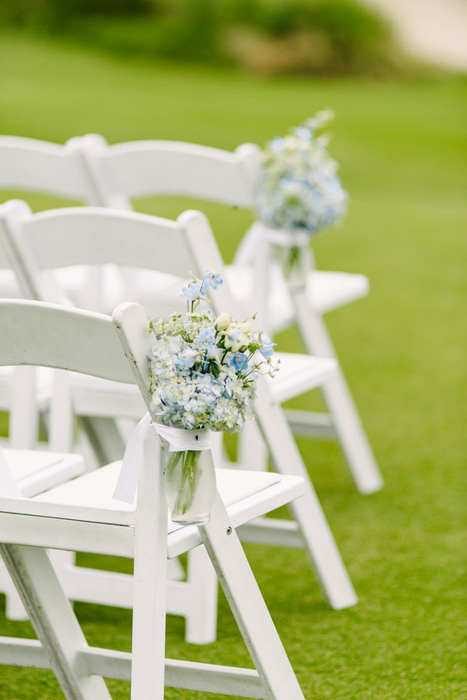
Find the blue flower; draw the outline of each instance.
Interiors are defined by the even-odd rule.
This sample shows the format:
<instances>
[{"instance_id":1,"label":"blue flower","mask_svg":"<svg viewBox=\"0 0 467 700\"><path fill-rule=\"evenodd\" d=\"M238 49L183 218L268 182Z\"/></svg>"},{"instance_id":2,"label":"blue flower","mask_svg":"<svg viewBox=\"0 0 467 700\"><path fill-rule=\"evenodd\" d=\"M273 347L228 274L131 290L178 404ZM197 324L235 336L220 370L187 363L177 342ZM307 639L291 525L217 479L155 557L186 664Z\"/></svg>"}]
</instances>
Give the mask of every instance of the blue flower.
<instances>
[{"instance_id":1,"label":"blue flower","mask_svg":"<svg viewBox=\"0 0 467 700\"><path fill-rule=\"evenodd\" d=\"M183 353L175 357L175 364L177 368L182 370L184 369L191 368L195 363L199 354L195 351L188 349L183 351Z\"/></svg>"},{"instance_id":2,"label":"blue flower","mask_svg":"<svg viewBox=\"0 0 467 700\"><path fill-rule=\"evenodd\" d=\"M242 353L235 353L232 357L230 361L230 365L234 367L236 370L245 369L247 368L247 362L248 358L246 354Z\"/></svg>"},{"instance_id":3,"label":"blue flower","mask_svg":"<svg viewBox=\"0 0 467 700\"><path fill-rule=\"evenodd\" d=\"M216 333L213 327L203 328L199 331L198 336L198 341L202 347L209 348L215 341Z\"/></svg>"},{"instance_id":4,"label":"blue flower","mask_svg":"<svg viewBox=\"0 0 467 700\"><path fill-rule=\"evenodd\" d=\"M219 285L223 283L222 275L213 271L210 271L204 274L203 280L203 284L207 287L211 286L213 290L216 290Z\"/></svg>"},{"instance_id":5,"label":"blue flower","mask_svg":"<svg viewBox=\"0 0 467 700\"><path fill-rule=\"evenodd\" d=\"M307 126L302 125L294 129L294 135L298 138L304 140L311 140L313 137L313 132L311 128Z\"/></svg>"},{"instance_id":6,"label":"blue flower","mask_svg":"<svg viewBox=\"0 0 467 700\"><path fill-rule=\"evenodd\" d=\"M270 146L272 150L278 152L282 151L285 145L285 140L281 137L276 137L271 141Z\"/></svg>"},{"instance_id":7,"label":"blue flower","mask_svg":"<svg viewBox=\"0 0 467 700\"><path fill-rule=\"evenodd\" d=\"M182 293L181 295L192 301L200 297L201 295L201 291L203 283L199 281L194 282L190 282L187 287L182 287Z\"/></svg>"},{"instance_id":8,"label":"blue flower","mask_svg":"<svg viewBox=\"0 0 467 700\"><path fill-rule=\"evenodd\" d=\"M259 348L259 351L264 358L272 356L274 351L273 348L275 344L270 339L266 333L262 332L261 337L262 347Z\"/></svg>"}]
</instances>

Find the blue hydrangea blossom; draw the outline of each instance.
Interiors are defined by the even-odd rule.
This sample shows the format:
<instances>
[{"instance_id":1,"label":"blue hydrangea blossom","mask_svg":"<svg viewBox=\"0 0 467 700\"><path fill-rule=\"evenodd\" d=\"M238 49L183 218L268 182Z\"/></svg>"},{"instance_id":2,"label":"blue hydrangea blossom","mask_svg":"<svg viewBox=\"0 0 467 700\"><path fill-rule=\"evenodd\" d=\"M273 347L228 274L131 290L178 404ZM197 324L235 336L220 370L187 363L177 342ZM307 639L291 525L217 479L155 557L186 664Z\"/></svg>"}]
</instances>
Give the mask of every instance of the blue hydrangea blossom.
<instances>
[{"instance_id":1,"label":"blue hydrangea blossom","mask_svg":"<svg viewBox=\"0 0 467 700\"><path fill-rule=\"evenodd\" d=\"M156 420L164 424L187 429L207 428L214 431L227 431L233 433L240 431L247 420L253 417L253 404L256 397L256 380L260 372L274 374L277 368L272 365L273 344L264 333L256 331L251 321L237 322L225 313L215 318L210 309L200 312L195 311L208 286L215 290L222 281L221 276L214 272L209 272L200 280L194 278L181 292L187 298L188 310L185 320L180 314L173 314L168 321L161 320L150 323L155 339L149 358L151 377L151 411Z\"/></svg>"},{"instance_id":2,"label":"blue hydrangea blossom","mask_svg":"<svg viewBox=\"0 0 467 700\"><path fill-rule=\"evenodd\" d=\"M255 195L255 206L258 218L271 229L279 229L287 231L302 230L312 236L321 230L330 228L339 222L347 211L348 197L337 174L337 163L329 155L327 150L328 140L325 136L316 136L316 132L332 117L332 113L323 111L318 113L295 129L291 135L274 138L265 149Z\"/></svg>"}]
</instances>

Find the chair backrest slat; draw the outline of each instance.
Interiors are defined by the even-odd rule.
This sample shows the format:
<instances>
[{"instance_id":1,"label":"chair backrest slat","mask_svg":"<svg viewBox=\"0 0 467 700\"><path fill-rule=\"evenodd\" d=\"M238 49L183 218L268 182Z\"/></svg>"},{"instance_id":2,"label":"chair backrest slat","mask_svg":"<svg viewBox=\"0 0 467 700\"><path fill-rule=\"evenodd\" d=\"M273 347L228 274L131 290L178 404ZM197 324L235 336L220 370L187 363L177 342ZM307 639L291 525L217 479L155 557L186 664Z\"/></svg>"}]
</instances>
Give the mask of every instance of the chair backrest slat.
<instances>
[{"instance_id":1,"label":"chair backrest slat","mask_svg":"<svg viewBox=\"0 0 467 700\"><path fill-rule=\"evenodd\" d=\"M13 136L0 136L0 189L32 191L85 201L92 204L92 195L80 150L74 146L66 144L64 146L39 140Z\"/></svg>"},{"instance_id":2,"label":"chair backrest slat","mask_svg":"<svg viewBox=\"0 0 467 700\"><path fill-rule=\"evenodd\" d=\"M253 184L260 157L260 148L251 144L245 144L233 152L188 143L152 140L122 143L106 147L102 144L98 147L83 137L83 154L88 163L90 175L95 177L95 183L101 194L101 206L117 206L115 197L136 197L160 195L180 195L208 200L238 207L251 208L253 203Z\"/></svg>"},{"instance_id":3,"label":"chair backrest slat","mask_svg":"<svg viewBox=\"0 0 467 700\"><path fill-rule=\"evenodd\" d=\"M21 235L26 239L34 254L37 266L42 269L50 269L82 264L113 264L164 270L169 273L185 275L193 262L184 247L180 228L175 222L146 215L87 207L53 210L32 215L24 224Z\"/></svg>"},{"instance_id":4,"label":"chair backrest slat","mask_svg":"<svg viewBox=\"0 0 467 700\"><path fill-rule=\"evenodd\" d=\"M24 202L11 201L0 207L0 245L6 250L28 297L51 301L60 301L55 297L43 292L44 287L39 274L41 269L61 268L77 264L110 263L138 267L175 275L182 280L187 280L189 271L201 278L209 270L215 270L225 277L223 260L208 221L201 212L189 211L183 213L174 221L137 213L100 208L67 208L31 214ZM245 309L239 309L226 281L213 294L213 307L216 312L225 311L240 317L245 316ZM174 295L174 311L181 307ZM126 298L131 300L131 288ZM256 308L247 311L261 311Z\"/></svg>"},{"instance_id":5,"label":"chair backrest slat","mask_svg":"<svg viewBox=\"0 0 467 700\"><path fill-rule=\"evenodd\" d=\"M80 310L66 308L61 306L20 300L0 300L0 309L2 329L0 335L0 366L29 365L45 366L63 369L126 383L136 383L129 365L125 357L113 323L110 317ZM148 332L148 350L150 345Z\"/></svg>"}]
</instances>

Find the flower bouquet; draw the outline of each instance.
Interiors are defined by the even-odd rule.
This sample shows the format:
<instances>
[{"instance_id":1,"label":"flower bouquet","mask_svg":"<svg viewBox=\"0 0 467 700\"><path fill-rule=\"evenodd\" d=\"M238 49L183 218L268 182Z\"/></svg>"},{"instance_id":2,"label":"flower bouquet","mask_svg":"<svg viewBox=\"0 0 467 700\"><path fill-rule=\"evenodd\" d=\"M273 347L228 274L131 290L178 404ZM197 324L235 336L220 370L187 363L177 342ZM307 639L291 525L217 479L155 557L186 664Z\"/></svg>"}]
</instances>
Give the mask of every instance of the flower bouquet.
<instances>
[{"instance_id":1,"label":"flower bouquet","mask_svg":"<svg viewBox=\"0 0 467 700\"><path fill-rule=\"evenodd\" d=\"M167 449L165 469L166 477L166 494L173 520L180 522L199 522L208 518L215 492L215 478L209 446L209 431L225 431L236 433L242 429L246 421L253 417L253 403L256 397L256 380L260 372L273 374L276 370L271 361L273 345L265 333L255 331L252 320L237 323L227 312L215 317L210 308L198 310L209 287L214 291L223 279L216 272L207 272L201 281L192 275L188 286L182 288L182 294L187 300L187 315L173 313L169 320L152 321L150 325L155 341L149 357L151 378L151 414L157 422L156 427Z\"/></svg>"},{"instance_id":2,"label":"flower bouquet","mask_svg":"<svg viewBox=\"0 0 467 700\"><path fill-rule=\"evenodd\" d=\"M268 239L276 245L286 279L290 279L302 266L302 277L307 271L303 258L310 238L323 229L327 229L337 224L346 212L348 197L337 174L338 165L329 155L327 149L329 138L325 135L316 136L316 132L334 115L328 111L321 111L298 127L290 135L274 138L266 147L255 193L255 207L258 218L269 230Z\"/></svg>"}]
</instances>

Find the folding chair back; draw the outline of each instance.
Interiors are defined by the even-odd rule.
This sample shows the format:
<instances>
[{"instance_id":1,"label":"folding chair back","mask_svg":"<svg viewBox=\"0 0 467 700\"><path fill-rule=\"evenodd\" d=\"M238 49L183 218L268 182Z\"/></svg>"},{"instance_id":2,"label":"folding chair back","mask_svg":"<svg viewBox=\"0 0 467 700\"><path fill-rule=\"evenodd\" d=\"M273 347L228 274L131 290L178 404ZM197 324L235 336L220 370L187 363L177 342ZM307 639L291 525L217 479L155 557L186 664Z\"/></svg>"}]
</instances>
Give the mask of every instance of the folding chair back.
<instances>
[{"instance_id":1,"label":"folding chair back","mask_svg":"<svg viewBox=\"0 0 467 700\"><path fill-rule=\"evenodd\" d=\"M66 199L71 199L93 204L97 204L84 167L81 152L77 146L69 142L64 146L39 140L15 136L0 136L0 190L17 190L52 195Z\"/></svg>"},{"instance_id":2,"label":"folding chair back","mask_svg":"<svg viewBox=\"0 0 467 700\"><path fill-rule=\"evenodd\" d=\"M82 150L82 155L88 167L89 185L94 187L93 198L102 206L131 209L130 199L147 196L164 195L178 195L202 199L237 207L253 208L253 189L260 158L260 149L252 144L244 144L233 152L181 142L151 140L108 145L104 138L95 134L72 140L74 145Z\"/></svg>"},{"instance_id":3,"label":"folding chair back","mask_svg":"<svg viewBox=\"0 0 467 700\"><path fill-rule=\"evenodd\" d=\"M57 368L125 383L136 383L129 364L122 352L112 320L107 316L91 313L76 309L71 313L65 307L47 305L32 301L27 303L20 300L2 301L2 331L0 339L0 366L29 365ZM146 345L149 349L149 333ZM24 329L28 330L30 341Z\"/></svg>"}]
</instances>

